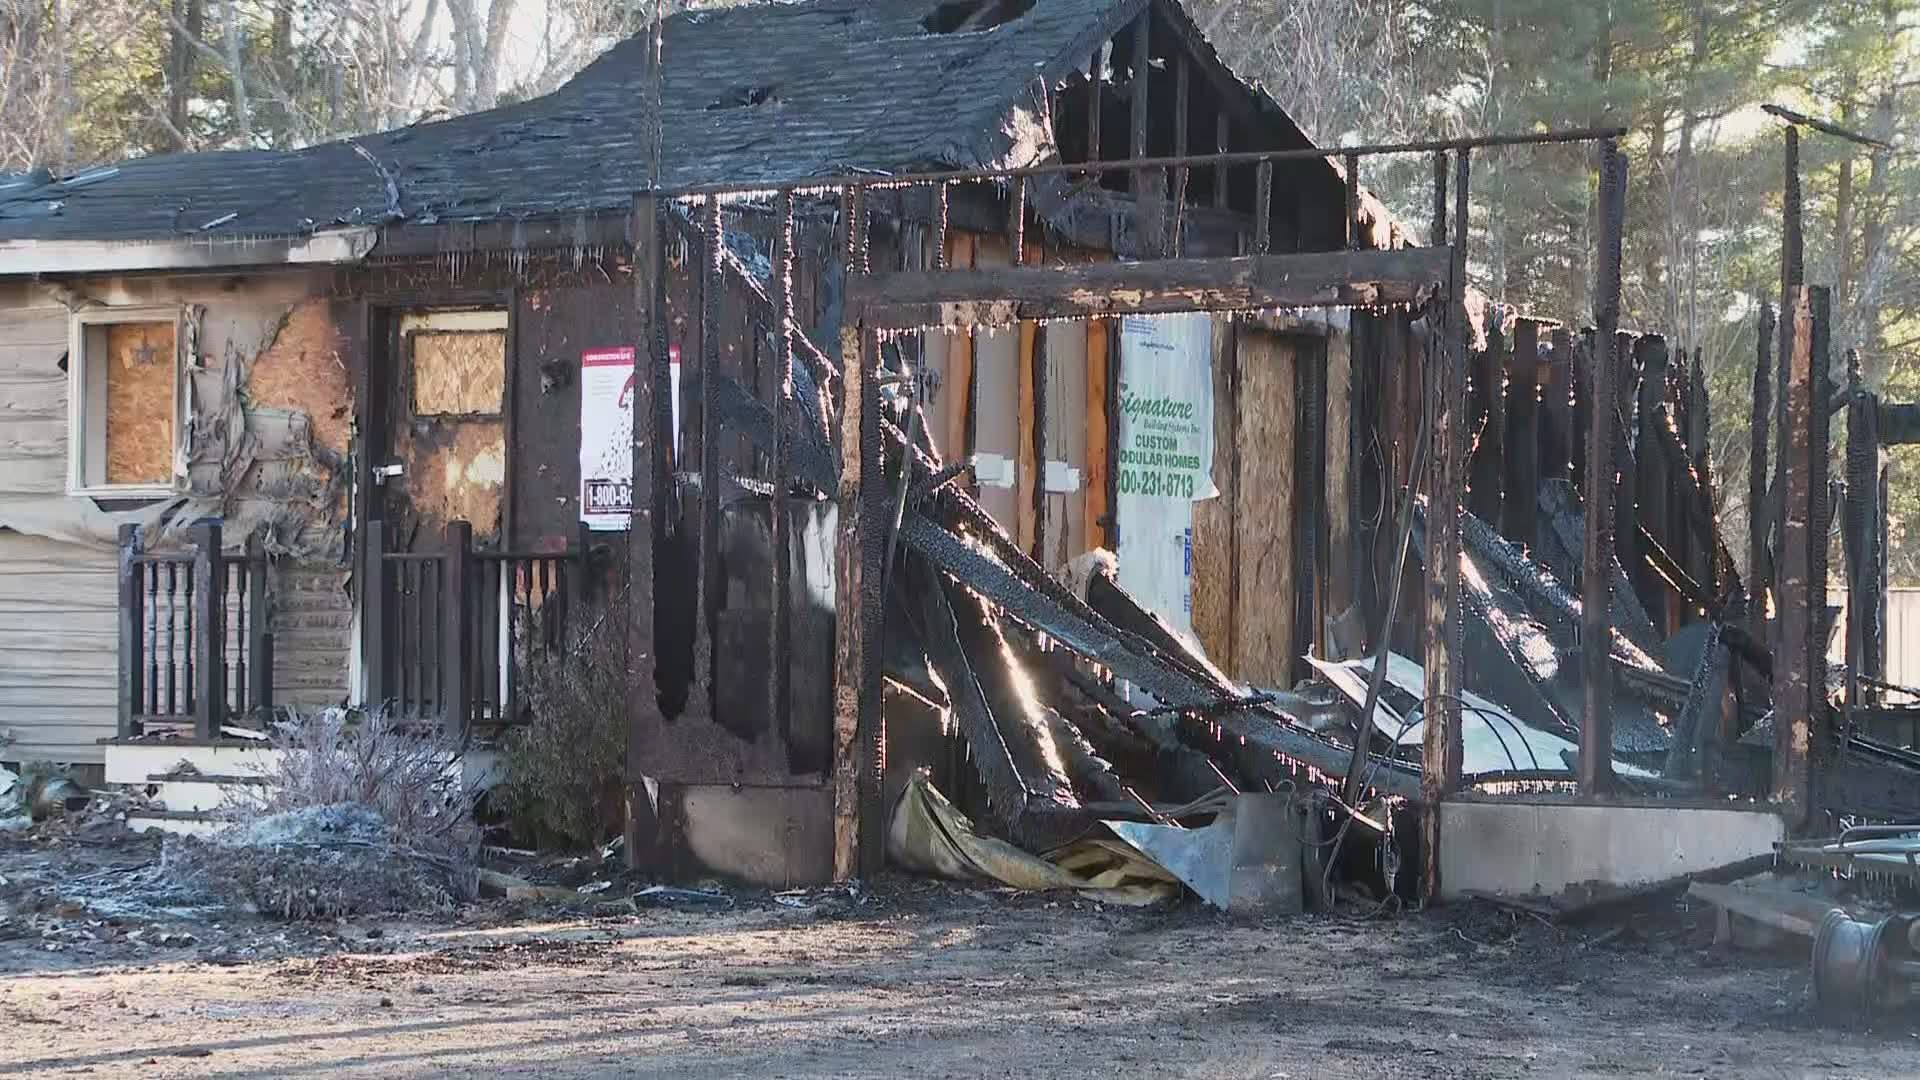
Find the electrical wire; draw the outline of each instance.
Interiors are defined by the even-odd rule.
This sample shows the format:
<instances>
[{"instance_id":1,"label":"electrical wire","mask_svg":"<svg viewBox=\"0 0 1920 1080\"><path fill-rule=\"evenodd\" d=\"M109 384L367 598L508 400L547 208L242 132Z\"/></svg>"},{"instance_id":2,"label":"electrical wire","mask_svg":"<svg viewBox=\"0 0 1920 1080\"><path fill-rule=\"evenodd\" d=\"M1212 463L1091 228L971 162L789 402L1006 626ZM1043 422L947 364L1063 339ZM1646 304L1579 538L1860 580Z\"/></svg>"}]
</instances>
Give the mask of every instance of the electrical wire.
<instances>
[{"instance_id":1,"label":"electrical wire","mask_svg":"<svg viewBox=\"0 0 1920 1080\"><path fill-rule=\"evenodd\" d=\"M1337 902L1331 887L1332 871L1348 830L1359 816L1358 811L1340 802L1347 815L1328 846L1329 850L1323 865L1320 894L1326 897L1330 914L1338 915ZM1376 756L1370 761L1361 786L1362 792L1370 787L1384 758ZM1361 918L1369 919L1378 915L1395 896L1391 880L1386 885L1386 898L1371 912ZM1391 742L1396 746L1410 729L1425 718L1405 719ZM1384 842L1392 844L1390 827ZM1365 748L1356 741L1357 749L1364 754Z\"/></svg>"}]
</instances>

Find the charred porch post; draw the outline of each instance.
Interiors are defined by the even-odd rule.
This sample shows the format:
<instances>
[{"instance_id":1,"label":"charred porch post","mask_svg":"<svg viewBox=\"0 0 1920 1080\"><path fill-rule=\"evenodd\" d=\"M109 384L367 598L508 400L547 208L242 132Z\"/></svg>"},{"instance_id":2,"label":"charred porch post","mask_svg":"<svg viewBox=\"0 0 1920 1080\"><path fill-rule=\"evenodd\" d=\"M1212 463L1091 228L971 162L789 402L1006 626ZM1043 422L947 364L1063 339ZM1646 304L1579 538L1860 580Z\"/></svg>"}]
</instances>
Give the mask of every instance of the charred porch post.
<instances>
[{"instance_id":1,"label":"charred porch post","mask_svg":"<svg viewBox=\"0 0 1920 1080\"><path fill-rule=\"evenodd\" d=\"M883 613L882 581L887 515L877 382L878 337L862 307L850 301L841 329L843 375L835 575L835 663L832 772L834 873L837 880L878 873L883 868L885 827L882 790L886 751L884 722L880 714L879 652ZM846 266L849 280L870 272L866 189L853 185L847 192Z\"/></svg>"},{"instance_id":2,"label":"charred porch post","mask_svg":"<svg viewBox=\"0 0 1920 1080\"><path fill-rule=\"evenodd\" d=\"M1620 311L1622 243L1627 183L1627 161L1611 139L1601 148L1599 272L1594 299L1596 329L1593 361L1587 370L1591 401L1584 489L1586 529L1583 550L1581 644L1584 709L1579 733L1578 788L1583 796L1605 795L1612 787L1612 744L1613 674L1611 668L1611 588L1614 559L1615 447L1619 365L1617 329Z\"/></svg>"},{"instance_id":3,"label":"charred porch post","mask_svg":"<svg viewBox=\"0 0 1920 1080\"><path fill-rule=\"evenodd\" d=\"M1432 409L1430 502L1427 515L1425 689L1424 767L1421 782L1424 852L1423 895L1431 901L1439 896L1440 804L1458 782L1462 759L1459 705L1462 680L1458 603L1466 396L1466 370L1470 328L1466 300L1470 149L1456 150L1450 284L1444 330L1428 406ZM1436 159L1435 216L1435 240L1447 236L1444 155Z\"/></svg>"}]
</instances>

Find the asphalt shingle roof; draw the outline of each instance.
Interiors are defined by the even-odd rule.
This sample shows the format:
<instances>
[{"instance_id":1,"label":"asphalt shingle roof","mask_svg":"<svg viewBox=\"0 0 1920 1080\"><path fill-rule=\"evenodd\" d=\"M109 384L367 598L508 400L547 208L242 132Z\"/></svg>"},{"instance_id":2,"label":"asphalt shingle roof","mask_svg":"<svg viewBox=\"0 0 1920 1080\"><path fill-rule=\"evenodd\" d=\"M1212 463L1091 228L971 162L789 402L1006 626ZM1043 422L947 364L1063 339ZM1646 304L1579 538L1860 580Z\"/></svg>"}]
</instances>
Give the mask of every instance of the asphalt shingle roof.
<instances>
[{"instance_id":1,"label":"asphalt shingle roof","mask_svg":"<svg viewBox=\"0 0 1920 1080\"><path fill-rule=\"evenodd\" d=\"M1150 0L1038 0L1017 19L984 31L932 34L922 25L941 0L795 0L676 15L665 24L662 183L669 187L715 182L786 181L849 172L1026 163L1044 150L1014 118L1032 109L1041 85L1083 65L1098 43L1122 29ZM645 35L621 42L552 94L480 113L293 151L229 151L155 155L62 180L0 187L0 239L137 239L298 235L341 225L470 221L620 210L647 184L651 136ZM1251 89L1280 143L1305 146L1308 141L1269 98ZM1184 22L1176 3L1161 8Z\"/></svg>"}]
</instances>

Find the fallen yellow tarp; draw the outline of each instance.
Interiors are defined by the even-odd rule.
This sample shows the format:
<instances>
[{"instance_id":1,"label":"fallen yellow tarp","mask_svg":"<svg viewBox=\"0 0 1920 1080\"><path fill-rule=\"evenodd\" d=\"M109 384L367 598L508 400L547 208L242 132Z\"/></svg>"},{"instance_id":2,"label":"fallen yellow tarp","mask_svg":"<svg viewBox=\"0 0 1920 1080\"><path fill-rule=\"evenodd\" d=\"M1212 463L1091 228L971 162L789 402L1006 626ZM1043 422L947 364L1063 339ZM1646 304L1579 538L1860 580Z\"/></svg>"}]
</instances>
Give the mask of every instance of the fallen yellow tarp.
<instances>
[{"instance_id":1,"label":"fallen yellow tarp","mask_svg":"<svg viewBox=\"0 0 1920 1080\"><path fill-rule=\"evenodd\" d=\"M1025 890L1073 890L1091 900L1128 906L1146 906L1176 897L1182 888L1175 877L1127 845L1106 836L1083 839L1040 858L1007 842L977 834L970 820L933 787L924 770L912 776L892 815L888 836L888 856L900 867L959 880L987 881Z\"/></svg>"}]
</instances>

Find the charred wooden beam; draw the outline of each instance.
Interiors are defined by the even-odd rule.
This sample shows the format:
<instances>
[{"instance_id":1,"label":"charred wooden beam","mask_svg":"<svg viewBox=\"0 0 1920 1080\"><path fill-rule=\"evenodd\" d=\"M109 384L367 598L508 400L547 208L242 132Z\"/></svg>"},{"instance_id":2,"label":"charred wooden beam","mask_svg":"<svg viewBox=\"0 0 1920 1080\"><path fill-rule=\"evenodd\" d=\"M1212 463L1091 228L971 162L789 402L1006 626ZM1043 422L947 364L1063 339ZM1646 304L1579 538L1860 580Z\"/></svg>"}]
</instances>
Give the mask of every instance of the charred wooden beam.
<instances>
[{"instance_id":1,"label":"charred wooden beam","mask_svg":"<svg viewBox=\"0 0 1920 1080\"><path fill-rule=\"evenodd\" d=\"M1148 143L1151 115L1150 108L1152 15L1149 7L1135 21L1131 29L1130 124L1130 157L1137 161L1149 157ZM1141 170L1131 173L1131 188L1137 194L1146 195L1146 178Z\"/></svg>"},{"instance_id":2,"label":"charred wooden beam","mask_svg":"<svg viewBox=\"0 0 1920 1080\"><path fill-rule=\"evenodd\" d=\"M1473 514L1488 522L1498 524L1504 519L1505 410L1504 379L1507 358L1503 331L1491 316L1486 332L1487 348L1472 355L1469 378L1470 399L1468 424L1471 431L1468 504Z\"/></svg>"},{"instance_id":3,"label":"charred wooden beam","mask_svg":"<svg viewBox=\"0 0 1920 1080\"><path fill-rule=\"evenodd\" d=\"M1539 352L1539 321L1521 318L1515 325L1512 351L1507 360L1505 393L1507 429L1504 482L1506 490L1500 527L1507 537L1529 547L1537 544L1538 492L1542 470L1541 431L1539 416L1539 374L1542 367Z\"/></svg>"},{"instance_id":4,"label":"charred wooden beam","mask_svg":"<svg viewBox=\"0 0 1920 1080\"><path fill-rule=\"evenodd\" d=\"M1874 149L1890 151L1895 148L1883 140L1857 132L1826 120L1806 115L1779 105L1769 103L1762 106L1763 111L1784 120L1790 125L1810 127L1821 132Z\"/></svg>"},{"instance_id":5,"label":"charred wooden beam","mask_svg":"<svg viewBox=\"0 0 1920 1080\"><path fill-rule=\"evenodd\" d=\"M1868 642L1877 636L1878 598L1883 587L1877 580L1878 496L1879 444L1874 427L1879 413L1872 396L1864 390L1857 351L1848 350L1848 418L1845 456L1846 502L1842 536L1848 586L1847 637L1845 642L1847 731L1855 730L1855 715L1863 704L1861 676L1868 674Z\"/></svg>"},{"instance_id":6,"label":"charred wooden beam","mask_svg":"<svg viewBox=\"0 0 1920 1080\"><path fill-rule=\"evenodd\" d=\"M1793 345L1793 320L1788 310L1793 289L1804 282L1803 203L1800 160L1800 130L1790 125L1783 132L1783 230L1781 254L1781 302L1776 359L1773 370L1774 450L1775 472L1769 484L1767 522L1774 560L1775 609L1777 615L1779 603L1777 592L1784 572L1780 567L1786 506L1784 484L1786 463L1791 448L1786 443L1788 427L1788 372ZM1780 625L1776 619L1769 642L1777 648Z\"/></svg>"},{"instance_id":7,"label":"charred wooden beam","mask_svg":"<svg viewBox=\"0 0 1920 1080\"><path fill-rule=\"evenodd\" d=\"M1614 347L1610 355L1616 387L1614 408L1603 416L1596 408L1594 423L1606 422L1612 428L1613 520L1617 523L1623 516L1634 521L1638 510L1640 486L1638 470L1634 458L1638 428L1634 421L1640 384L1638 363L1641 359L1635 350L1633 335L1619 330L1614 336ZM1615 552L1631 583L1641 581L1641 556L1637 529L1621 530L1614 531ZM1637 601L1641 594L1636 584L1634 590Z\"/></svg>"},{"instance_id":8,"label":"charred wooden beam","mask_svg":"<svg viewBox=\"0 0 1920 1080\"><path fill-rule=\"evenodd\" d=\"M772 730L790 736L792 663L791 522L786 505L792 477L792 437L784 421L794 400L793 344L795 325L792 289L796 195L790 188L778 195L779 222L775 231L771 288L776 324L773 416L777 419L773 430L771 531L772 597L769 649L769 723ZM944 185L940 193L944 202Z\"/></svg>"},{"instance_id":9,"label":"charred wooden beam","mask_svg":"<svg viewBox=\"0 0 1920 1080\"><path fill-rule=\"evenodd\" d=\"M930 664L947 686L956 722L984 788L990 809L1001 824L1010 826L1025 812L1029 795L1006 740L996 721L961 639L960 619L952 603L956 597L937 575L928 574L920 589L926 624L924 634Z\"/></svg>"},{"instance_id":10,"label":"charred wooden beam","mask_svg":"<svg viewBox=\"0 0 1920 1080\"><path fill-rule=\"evenodd\" d=\"M1454 185L1454 228L1446 312L1445 339L1433 381L1433 414L1430 504L1427 516L1426 643L1424 662L1424 761L1421 782L1426 863L1423 876L1427 898L1439 896L1439 803L1453 790L1461 773L1461 727L1458 707L1463 683L1459 589L1462 502L1466 441L1466 387L1470 325L1466 302L1470 152L1462 148L1456 155Z\"/></svg>"},{"instance_id":11,"label":"charred wooden beam","mask_svg":"<svg viewBox=\"0 0 1920 1080\"><path fill-rule=\"evenodd\" d=\"M951 185L944 183L937 185L935 208L933 265L935 270L948 270L951 217Z\"/></svg>"},{"instance_id":12,"label":"charred wooden beam","mask_svg":"<svg viewBox=\"0 0 1920 1080\"><path fill-rule=\"evenodd\" d=\"M1102 160L1102 119L1107 45L1103 44L1095 50L1089 65L1088 95L1087 140L1086 162L1098 162Z\"/></svg>"},{"instance_id":13,"label":"charred wooden beam","mask_svg":"<svg viewBox=\"0 0 1920 1080\"><path fill-rule=\"evenodd\" d=\"M1175 75L1174 154L1183 157L1189 154L1189 114L1191 109L1190 62L1186 52L1180 49L1175 56ZM1177 258L1183 253L1183 223L1186 198L1191 172L1188 166L1178 166L1173 171L1171 193L1172 206L1167 225L1167 233L1163 246L1164 253Z\"/></svg>"},{"instance_id":14,"label":"charred wooden beam","mask_svg":"<svg viewBox=\"0 0 1920 1080\"><path fill-rule=\"evenodd\" d=\"M1362 234L1359 211L1360 205L1359 186L1360 155L1349 153L1344 156L1345 179L1345 247L1356 250L1362 246Z\"/></svg>"},{"instance_id":15,"label":"charred wooden beam","mask_svg":"<svg viewBox=\"0 0 1920 1080\"><path fill-rule=\"evenodd\" d=\"M1007 227L1010 261L1015 267L1026 263L1025 225L1027 213L1027 181L1023 178L1016 178L1012 181L1008 198L1008 218Z\"/></svg>"},{"instance_id":16,"label":"charred wooden beam","mask_svg":"<svg viewBox=\"0 0 1920 1080\"><path fill-rule=\"evenodd\" d=\"M851 306L841 328L845 372L841 419L835 581L836 636L834 697L833 768L835 874L839 878L878 873L884 861L884 819L880 787L885 761L885 728L880 712L880 643L886 510L877 383L878 337ZM850 190L846 261L849 284L869 273L867 206L864 189Z\"/></svg>"},{"instance_id":17,"label":"charred wooden beam","mask_svg":"<svg viewBox=\"0 0 1920 1080\"><path fill-rule=\"evenodd\" d=\"M1231 168L1226 165L1217 165L1213 171L1213 206L1217 209L1226 209L1229 205ZM1215 128L1215 146L1217 154L1227 154L1230 150L1231 132L1231 118L1224 110L1216 115Z\"/></svg>"},{"instance_id":18,"label":"charred wooden beam","mask_svg":"<svg viewBox=\"0 0 1920 1080\"><path fill-rule=\"evenodd\" d=\"M1735 571L1718 528L1717 484L1712 463L1710 399L1702 348L1694 347L1687 373L1688 408L1686 429L1680 433L1691 456L1688 464L1694 479L1694 491L1688 504L1694 528L1690 535L1688 565L1698 578L1711 587L1715 596L1719 598L1734 579Z\"/></svg>"},{"instance_id":19,"label":"charred wooden beam","mask_svg":"<svg viewBox=\"0 0 1920 1080\"><path fill-rule=\"evenodd\" d=\"M759 193L789 183L822 189L873 186L880 183L895 188L953 181L972 183L1010 179L1017 176L1080 175L1108 171L1097 164L1082 162L1051 162L1046 164L1000 169L962 169L893 175L878 182L873 174L797 177L787 180L757 180L694 184L662 191L662 196L675 199L700 198L713 194ZM1620 126L1563 130L1505 133L1467 137L1364 144L1339 147L1337 152L1367 156L1449 152L1465 149L1597 142L1627 137L1629 130ZM1186 165L1194 168L1253 164L1263 160L1296 161L1325 159L1330 151L1315 146L1280 150L1249 150L1220 154L1145 157L1109 164L1131 168L1170 168Z\"/></svg>"},{"instance_id":20,"label":"charred wooden beam","mask_svg":"<svg viewBox=\"0 0 1920 1080\"><path fill-rule=\"evenodd\" d=\"M1812 488L1815 415L1816 294L1822 291L1796 285L1788 291L1781 318L1788 331L1789 347L1783 357L1787 379L1785 455L1779 463L1784 515L1781 521L1778 579L1779 647L1775 650L1773 800L1791 830L1806 823L1812 808L1809 783L1814 721L1824 689L1824 679L1815 680L1825 650L1816 648L1815 633L1822 615L1812 609L1816 546L1824 547L1824 537L1815 538L1816 495Z\"/></svg>"},{"instance_id":21,"label":"charred wooden beam","mask_svg":"<svg viewBox=\"0 0 1920 1080\"><path fill-rule=\"evenodd\" d=\"M1262 159L1256 169L1255 198L1255 229L1253 249L1255 255L1264 256L1271 252L1273 184L1273 161Z\"/></svg>"},{"instance_id":22,"label":"charred wooden beam","mask_svg":"<svg viewBox=\"0 0 1920 1080\"><path fill-rule=\"evenodd\" d=\"M624 577L627 684L628 776L637 787L644 766L641 759L648 732L658 732L664 725L657 674L655 566L656 551L664 542L665 519L661 501L669 488L671 414L666 242L670 209L665 202L639 195L634 201L631 216L634 250L634 304L643 317L633 375L632 509ZM642 808L651 806L644 790L629 790L629 863L637 868L648 864L654 855L653 832Z\"/></svg>"},{"instance_id":23,"label":"charred wooden beam","mask_svg":"<svg viewBox=\"0 0 1920 1080\"><path fill-rule=\"evenodd\" d=\"M721 505L719 501L721 430L714 397L714 386L720 376L721 334L718 325L723 290L722 263L725 247L721 206L718 197L707 198L703 215L698 319L701 348L697 379L697 413L700 419L699 472L701 486L698 581L698 623L694 644L694 688L691 699L699 702L698 716L714 716L716 708L713 645L720 611L724 605L724 579L720 558Z\"/></svg>"},{"instance_id":24,"label":"charred wooden beam","mask_svg":"<svg viewBox=\"0 0 1920 1080\"><path fill-rule=\"evenodd\" d=\"M1749 584L1747 608L1754 634L1764 640L1766 636L1767 597L1774 584L1773 561L1770 545L1769 454L1770 427L1773 411L1772 393L1774 384L1772 353L1775 330L1775 314L1771 304L1763 302L1761 307L1756 362L1752 383L1753 396L1749 472Z\"/></svg>"},{"instance_id":25,"label":"charred wooden beam","mask_svg":"<svg viewBox=\"0 0 1920 1080\"><path fill-rule=\"evenodd\" d=\"M1572 461L1578 437L1575 426L1573 397L1574 393L1575 354L1571 332L1564 327L1555 327L1550 335L1550 348L1541 403L1540 479L1572 480Z\"/></svg>"},{"instance_id":26,"label":"charred wooden beam","mask_svg":"<svg viewBox=\"0 0 1920 1080\"><path fill-rule=\"evenodd\" d=\"M1830 288L1816 287L1809 290L1812 315L1811 370L1811 424L1807 432L1809 475L1809 561L1806 604L1811 623L1807 647L1810 658L1810 720L1815 744L1822 747L1834 746L1835 720L1826 695L1826 657L1832 628L1828 600L1830 562L1828 537L1834 524L1837 500L1831 477L1831 419L1838 395L1832 391L1831 331L1833 326Z\"/></svg>"},{"instance_id":27,"label":"charred wooden beam","mask_svg":"<svg viewBox=\"0 0 1920 1080\"><path fill-rule=\"evenodd\" d=\"M1032 532L1030 555L1039 563L1046 565L1046 511L1047 489L1046 476L1048 456L1047 438L1049 403L1048 395L1049 361L1046 325L1033 327L1033 345L1028 359L1031 390L1031 413L1029 430L1024 434L1031 448L1032 475L1029 483Z\"/></svg>"},{"instance_id":28,"label":"charred wooden beam","mask_svg":"<svg viewBox=\"0 0 1920 1080\"><path fill-rule=\"evenodd\" d=\"M1579 739L1578 783L1583 795L1603 795L1612 788L1613 739L1612 735L1613 681L1608 644L1612 640L1610 588L1614 561L1615 490L1609 463L1613 462L1620 366L1612 352L1619 347L1616 332L1620 310L1622 241L1627 183L1627 163L1617 146L1609 142L1602 153L1598 280L1594 301L1597 355L1591 367L1591 422L1587 431L1586 526L1583 553L1583 602L1581 628L1584 706Z\"/></svg>"},{"instance_id":29,"label":"charred wooden beam","mask_svg":"<svg viewBox=\"0 0 1920 1080\"><path fill-rule=\"evenodd\" d=\"M923 515L910 515L901 535L904 542L934 565L1018 620L1041 630L1065 648L1135 684L1169 707L1208 715L1208 729L1218 731L1221 739L1267 759L1264 778L1276 782L1289 777L1289 770L1307 765L1331 776L1344 769L1349 750L1288 723L1260 707L1152 657L1138 645L1099 622L1089 620L1013 573L1006 565L977 551L975 547ZM1390 761L1376 757L1375 787L1384 793L1412 798L1419 788L1413 776ZM1200 737L1192 723L1181 727L1183 742Z\"/></svg>"},{"instance_id":30,"label":"charred wooden beam","mask_svg":"<svg viewBox=\"0 0 1920 1080\"><path fill-rule=\"evenodd\" d=\"M1289 672L1288 686L1301 674L1299 658L1315 653L1315 643L1319 639L1317 613L1325 555L1323 539L1328 513L1326 475L1327 443L1327 361L1324 349L1303 350L1295 364L1296 408L1295 462L1297 481L1294 502L1294 597L1293 640L1288 651L1296 670Z\"/></svg>"},{"instance_id":31,"label":"charred wooden beam","mask_svg":"<svg viewBox=\"0 0 1920 1080\"><path fill-rule=\"evenodd\" d=\"M1630 432L1634 463L1634 502L1630 506L1623 497L1621 509L1631 514L1638 527L1634 532L1628 576L1663 637L1677 628L1669 621L1669 594L1647 560L1640 555L1639 530L1644 529L1668 554L1677 550L1675 523L1669 519L1669 495L1673 482L1663 441L1669 421L1667 389L1669 358L1668 345L1659 335L1643 335L1632 345L1640 385ZM1622 546L1623 560L1629 548Z\"/></svg>"},{"instance_id":32,"label":"charred wooden beam","mask_svg":"<svg viewBox=\"0 0 1920 1080\"><path fill-rule=\"evenodd\" d=\"M849 278L847 289L848 309L862 311L876 329L889 330L938 326L953 328L1021 322L1204 310L1215 311L1343 305L1391 305L1416 303L1449 274L1447 249L1409 248L1400 250L1309 253L1216 259L1168 259L1150 263L1095 263L1062 267L1014 267L965 271L908 271Z\"/></svg>"}]
</instances>

